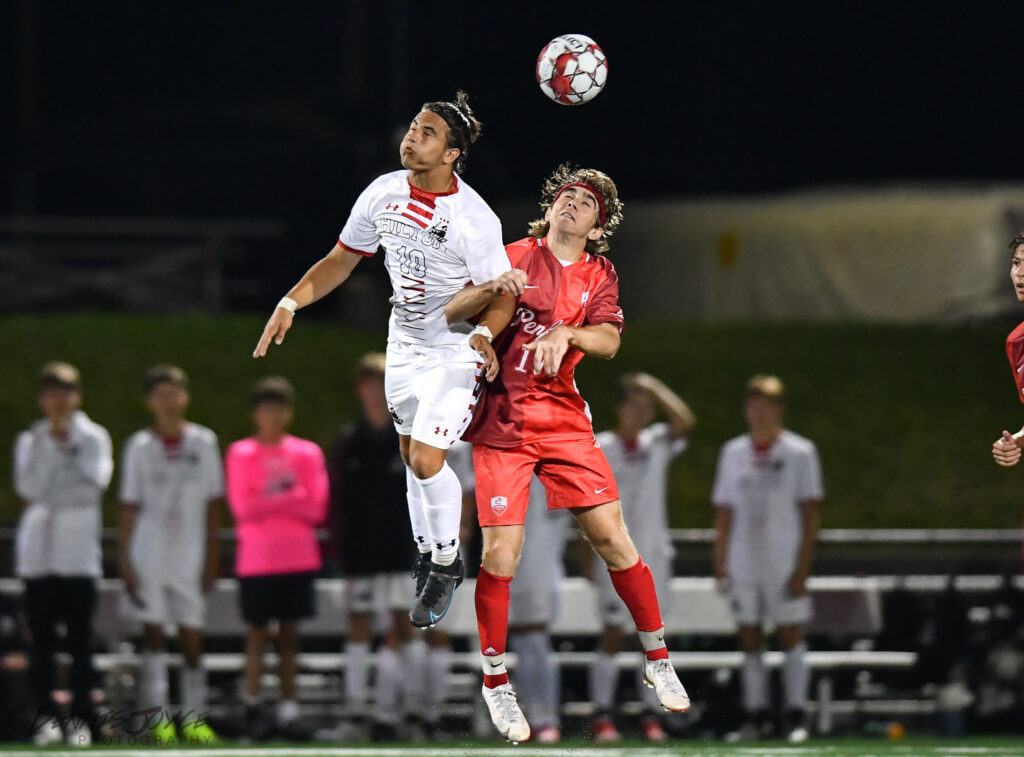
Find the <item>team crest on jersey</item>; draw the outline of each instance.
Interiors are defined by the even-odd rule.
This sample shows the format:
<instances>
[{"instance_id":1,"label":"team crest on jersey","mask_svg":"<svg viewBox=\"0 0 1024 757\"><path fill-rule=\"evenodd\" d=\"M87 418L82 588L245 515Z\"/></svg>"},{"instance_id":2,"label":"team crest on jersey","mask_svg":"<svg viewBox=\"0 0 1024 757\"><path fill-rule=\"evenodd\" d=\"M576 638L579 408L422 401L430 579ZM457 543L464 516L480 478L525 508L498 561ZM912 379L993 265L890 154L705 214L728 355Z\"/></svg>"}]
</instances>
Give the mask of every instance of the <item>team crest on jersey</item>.
<instances>
[{"instance_id":1,"label":"team crest on jersey","mask_svg":"<svg viewBox=\"0 0 1024 757\"><path fill-rule=\"evenodd\" d=\"M491 507L493 512L497 515L502 515L507 509L507 498L503 496L496 496L491 498Z\"/></svg>"}]
</instances>

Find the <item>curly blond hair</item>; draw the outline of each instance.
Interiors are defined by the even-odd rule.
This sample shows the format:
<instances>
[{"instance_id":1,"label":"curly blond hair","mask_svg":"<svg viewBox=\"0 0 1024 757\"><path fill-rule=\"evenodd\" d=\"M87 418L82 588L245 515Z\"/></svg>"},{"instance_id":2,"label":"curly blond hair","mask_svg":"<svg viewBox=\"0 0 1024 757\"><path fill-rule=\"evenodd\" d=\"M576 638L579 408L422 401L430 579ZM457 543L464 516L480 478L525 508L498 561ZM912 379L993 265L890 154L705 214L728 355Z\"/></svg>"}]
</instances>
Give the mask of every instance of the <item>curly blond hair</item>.
<instances>
[{"instance_id":1,"label":"curly blond hair","mask_svg":"<svg viewBox=\"0 0 1024 757\"><path fill-rule=\"evenodd\" d=\"M619 200L616 185L608 175L596 169L574 167L569 163L562 163L542 186L540 206L543 215L529 224L529 234L537 239L546 237L550 229L550 223L543 217L547 212L562 189L570 184L581 182L593 186L599 194L606 214L602 235L596 240L588 240L585 247L586 251L592 254L607 253L609 246L607 240L617 229L623 218L623 203Z\"/></svg>"}]
</instances>

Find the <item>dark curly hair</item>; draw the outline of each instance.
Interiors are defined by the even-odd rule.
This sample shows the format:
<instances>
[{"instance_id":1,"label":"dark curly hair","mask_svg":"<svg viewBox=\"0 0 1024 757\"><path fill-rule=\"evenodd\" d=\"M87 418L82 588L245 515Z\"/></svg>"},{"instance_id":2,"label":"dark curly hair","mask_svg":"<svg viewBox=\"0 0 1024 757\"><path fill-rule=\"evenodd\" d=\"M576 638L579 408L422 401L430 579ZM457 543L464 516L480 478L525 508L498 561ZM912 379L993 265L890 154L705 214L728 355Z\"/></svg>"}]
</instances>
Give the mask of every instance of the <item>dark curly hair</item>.
<instances>
[{"instance_id":1,"label":"dark curly hair","mask_svg":"<svg viewBox=\"0 0 1024 757\"><path fill-rule=\"evenodd\" d=\"M482 124L474 115L472 110L468 103L468 95L465 91L459 90L454 101L440 101L424 103L420 111L430 111L441 117L445 122L448 128L447 147L459 149L460 154L454 165L455 171L461 174L464 169L470 146L477 140L482 130Z\"/></svg>"},{"instance_id":2,"label":"dark curly hair","mask_svg":"<svg viewBox=\"0 0 1024 757\"><path fill-rule=\"evenodd\" d=\"M1020 230L1011 241L1008 247L1011 252L1015 253L1018 247L1024 245L1024 230Z\"/></svg>"},{"instance_id":3,"label":"dark curly hair","mask_svg":"<svg viewBox=\"0 0 1024 757\"><path fill-rule=\"evenodd\" d=\"M529 234L537 238L545 238L550 230L550 224L544 217L563 188L577 182L589 185L596 189L603 209L604 221L602 225L603 234L596 240L588 240L585 247L587 252L593 254L607 253L609 246L607 240L619 226L623 218L623 203L619 200L616 185L609 176L599 170L579 167L574 167L569 163L562 163L542 186L540 206L543 216L529 223Z\"/></svg>"}]
</instances>

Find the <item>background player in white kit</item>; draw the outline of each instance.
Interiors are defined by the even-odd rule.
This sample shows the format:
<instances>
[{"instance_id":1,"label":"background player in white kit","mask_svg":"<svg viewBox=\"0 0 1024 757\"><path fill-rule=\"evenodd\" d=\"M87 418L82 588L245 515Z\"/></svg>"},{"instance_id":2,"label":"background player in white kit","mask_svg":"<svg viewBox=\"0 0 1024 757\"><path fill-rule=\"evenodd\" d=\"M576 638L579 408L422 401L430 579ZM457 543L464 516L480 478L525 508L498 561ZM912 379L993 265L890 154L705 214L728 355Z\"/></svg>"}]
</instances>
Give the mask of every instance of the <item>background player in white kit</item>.
<instances>
[{"instance_id":1,"label":"background player in white kit","mask_svg":"<svg viewBox=\"0 0 1024 757\"><path fill-rule=\"evenodd\" d=\"M619 488L623 518L636 547L650 567L662 608L667 609L670 598L668 586L674 552L668 533L667 482L670 463L686 448L686 440L696 423L696 418L686 403L660 380L642 372L621 377L617 405L618 424L615 429L601 432L596 437L610 465ZM589 671L590 695L598 710L592 726L595 740L601 742L618 741L621 737L611 718L619 672L614 656L621 648L624 630L632 631L631 620L606 571L598 570L593 576L598 588L599 611L604 626L597 653ZM641 724L642 733L648 740L659 741L667 737L658 719L660 704L654 691L642 685L638 678L638 689L648 711ZM654 423L658 409L664 412L667 422Z\"/></svg>"},{"instance_id":2,"label":"background player in white kit","mask_svg":"<svg viewBox=\"0 0 1024 757\"><path fill-rule=\"evenodd\" d=\"M143 627L144 652L140 681L139 709L160 708L169 715L168 663L163 630L167 624L177 625L185 665L181 671L182 710L179 724L183 732L177 735L175 723L164 717L154 728L165 743L179 736L207 744L213 730L201 719L206 710L206 676L201 664L205 603L204 593L216 579L219 555L217 537L221 501L224 496L223 470L217 436L209 429L184 418L189 401L189 380L183 369L165 364L150 369L145 377L145 400L155 420L152 426L132 434L125 447L121 473L119 563L126 590L135 602Z\"/></svg>"},{"instance_id":3,"label":"background player in white kit","mask_svg":"<svg viewBox=\"0 0 1024 757\"><path fill-rule=\"evenodd\" d=\"M500 222L482 198L459 177L470 146L480 134L480 124L474 117L463 92L452 102L427 102L413 120L399 148L403 170L385 174L371 183L358 198L334 248L311 268L277 305L254 351L254 358L264 355L271 341L280 344L293 321L294 310L316 301L345 281L361 258L372 257L382 247L393 290L387 354L386 391L406 464L410 521L420 555L414 570L417 586L409 617L415 626L431 626L443 616L464 573L458 550L462 494L457 476L445 462L446 451L460 436L475 407L482 367L490 381L497 373L497 363L489 341L509 323L514 305L513 296L501 295L482 313L476 329L464 321L447 324L443 305L468 283L486 283L511 270L502 242Z\"/></svg>"},{"instance_id":4,"label":"background player in white kit","mask_svg":"<svg viewBox=\"0 0 1024 757\"><path fill-rule=\"evenodd\" d=\"M823 495L822 479L816 447L813 442L783 428L784 386L777 377L758 375L747 382L744 409L750 432L726 442L720 454L712 496L716 511L715 573L722 591L729 591L732 610L739 628L739 644L744 656L742 675L743 703L747 719L734 738L755 738L771 727L768 718L768 676L762 660L763 622L770 621L775 625L779 647L784 653L782 679L787 711L787 737L794 744L809 738L805 711L809 676L805 658L804 627L811 617L811 603L806 588Z\"/></svg>"}]
</instances>

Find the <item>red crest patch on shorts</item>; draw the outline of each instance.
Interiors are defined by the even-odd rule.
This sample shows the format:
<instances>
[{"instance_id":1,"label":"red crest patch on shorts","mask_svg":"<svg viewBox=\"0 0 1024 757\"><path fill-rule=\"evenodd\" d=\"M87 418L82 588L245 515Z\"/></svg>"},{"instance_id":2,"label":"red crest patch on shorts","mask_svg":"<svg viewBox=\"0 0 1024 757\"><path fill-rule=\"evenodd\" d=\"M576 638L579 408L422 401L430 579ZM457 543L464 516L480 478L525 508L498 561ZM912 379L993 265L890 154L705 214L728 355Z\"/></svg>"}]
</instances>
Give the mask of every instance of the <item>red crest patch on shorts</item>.
<instances>
[{"instance_id":1,"label":"red crest patch on shorts","mask_svg":"<svg viewBox=\"0 0 1024 757\"><path fill-rule=\"evenodd\" d=\"M508 505L506 496L496 496L491 498L491 508L496 515L502 515L506 510Z\"/></svg>"}]
</instances>

